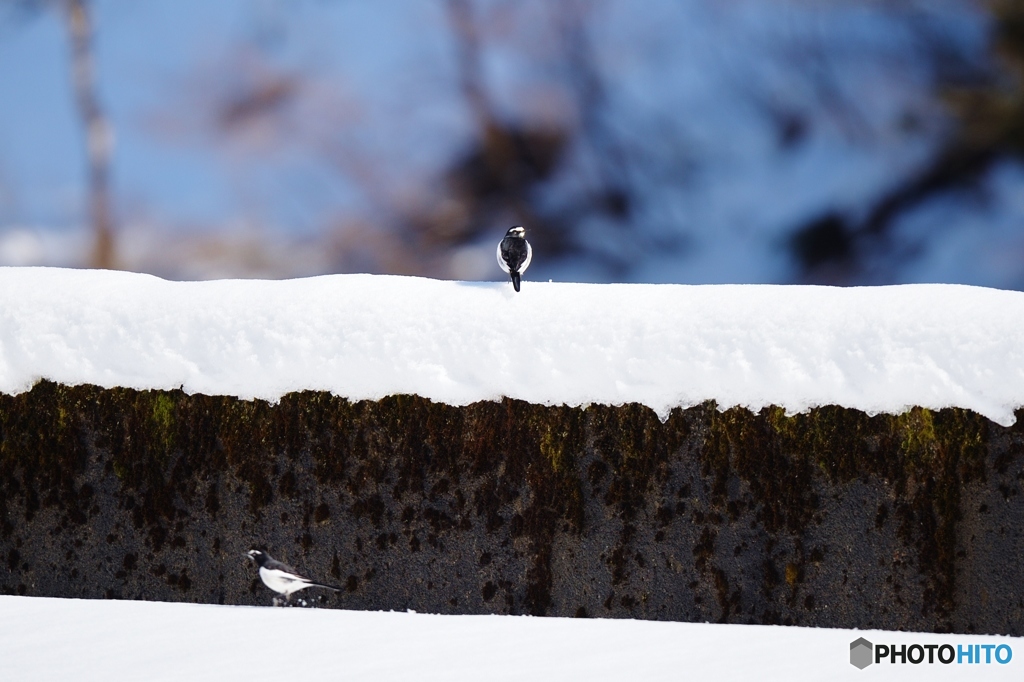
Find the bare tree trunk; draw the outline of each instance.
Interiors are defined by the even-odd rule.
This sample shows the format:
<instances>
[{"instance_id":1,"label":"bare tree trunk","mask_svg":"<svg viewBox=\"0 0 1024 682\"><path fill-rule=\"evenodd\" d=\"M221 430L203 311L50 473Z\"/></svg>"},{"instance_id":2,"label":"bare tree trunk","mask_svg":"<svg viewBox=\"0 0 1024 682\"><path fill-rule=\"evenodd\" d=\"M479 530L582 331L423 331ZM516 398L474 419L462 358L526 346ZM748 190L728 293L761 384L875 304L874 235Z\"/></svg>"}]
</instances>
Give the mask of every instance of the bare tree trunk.
<instances>
[{"instance_id":1,"label":"bare tree trunk","mask_svg":"<svg viewBox=\"0 0 1024 682\"><path fill-rule=\"evenodd\" d=\"M94 58L92 46L92 28L87 0L64 0L72 51L72 63L73 81L79 115L85 130L88 173L89 210L95 240L90 260L91 267L109 269L115 267L115 254L112 211L109 182L112 145L112 133L110 125L99 104L94 81Z\"/></svg>"}]
</instances>

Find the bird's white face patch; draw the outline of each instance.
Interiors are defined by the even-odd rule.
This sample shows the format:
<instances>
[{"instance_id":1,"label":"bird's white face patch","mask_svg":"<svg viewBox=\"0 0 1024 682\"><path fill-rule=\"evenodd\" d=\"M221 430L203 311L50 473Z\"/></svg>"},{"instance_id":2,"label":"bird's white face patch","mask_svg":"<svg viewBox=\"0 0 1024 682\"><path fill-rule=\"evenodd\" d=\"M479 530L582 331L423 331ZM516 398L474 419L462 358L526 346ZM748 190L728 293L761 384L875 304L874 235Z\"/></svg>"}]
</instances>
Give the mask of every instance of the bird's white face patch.
<instances>
[{"instance_id":1,"label":"bird's white face patch","mask_svg":"<svg viewBox=\"0 0 1024 682\"><path fill-rule=\"evenodd\" d=\"M514 234L517 236L523 236L525 233L525 229L522 227L515 227L510 229L510 233Z\"/></svg>"}]
</instances>

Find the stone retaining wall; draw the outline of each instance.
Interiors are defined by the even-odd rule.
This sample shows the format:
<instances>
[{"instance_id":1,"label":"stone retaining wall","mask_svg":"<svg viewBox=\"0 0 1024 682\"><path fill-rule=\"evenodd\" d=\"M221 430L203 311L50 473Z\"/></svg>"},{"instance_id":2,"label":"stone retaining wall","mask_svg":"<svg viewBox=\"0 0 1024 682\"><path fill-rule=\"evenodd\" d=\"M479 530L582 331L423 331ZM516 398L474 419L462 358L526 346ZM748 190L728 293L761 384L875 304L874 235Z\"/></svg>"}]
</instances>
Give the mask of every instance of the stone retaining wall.
<instances>
[{"instance_id":1,"label":"stone retaining wall","mask_svg":"<svg viewBox=\"0 0 1024 682\"><path fill-rule=\"evenodd\" d=\"M288 395L277 404L171 392L62 386L44 382L19 397L0 396L0 592L27 595L269 605L271 597L242 553L255 546L343 589L314 599L320 607L753 623L1024 635L1024 427L1000 427L969 411L916 409L896 417L829 406L791 417L778 409L717 411L712 403L674 412L664 424L644 406L545 407L512 400L452 407L409 395L356 403L315 391Z\"/></svg>"}]
</instances>

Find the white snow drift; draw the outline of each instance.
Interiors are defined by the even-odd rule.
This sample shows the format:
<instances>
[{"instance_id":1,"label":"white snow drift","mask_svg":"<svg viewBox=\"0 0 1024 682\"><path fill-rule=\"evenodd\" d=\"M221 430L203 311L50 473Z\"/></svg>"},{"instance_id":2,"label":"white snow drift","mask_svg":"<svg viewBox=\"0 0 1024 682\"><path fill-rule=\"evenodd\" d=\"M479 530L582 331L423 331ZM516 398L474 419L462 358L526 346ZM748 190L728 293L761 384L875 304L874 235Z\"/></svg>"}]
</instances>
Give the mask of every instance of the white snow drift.
<instances>
[{"instance_id":1,"label":"white snow drift","mask_svg":"<svg viewBox=\"0 0 1024 682\"><path fill-rule=\"evenodd\" d=\"M778 405L793 413L829 403L876 412L900 412L911 406L970 408L1005 426L1014 422L1014 409L1024 404L1024 293L951 285L915 285L868 288L738 285L602 285L526 282L517 296L508 283L467 283L392 276L344 275L282 281L171 282L140 274L43 268L0 268L0 391L11 394L28 390L41 378L63 383L160 389L274 400L291 391L323 390L355 400L411 393L454 405L511 397L541 404L644 403L664 418L672 409L714 399L720 407Z\"/></svg>"},{"instance_id":2,"label":"white snow drift","mask_svg":"<svg viewBox=\"0 0 1024 682\"><path fill-rule=\"evenodd\" d=\"M58 599L0 596L0 678L22 682L65 680L80 682L160 681L347 680L399 681L560 680L587 681L777 680L787 682L831 680L1019 680L1023 639L1017 638L749 625L719 625L603 619L536 618L504 616L450 616L315 609L284 609L145 602ZM885 645L1006 645L1013 652L1007 664L920 664L878 663L862 671L849 663L850 642L860 637Z\"/></svg>"}]
</instances>

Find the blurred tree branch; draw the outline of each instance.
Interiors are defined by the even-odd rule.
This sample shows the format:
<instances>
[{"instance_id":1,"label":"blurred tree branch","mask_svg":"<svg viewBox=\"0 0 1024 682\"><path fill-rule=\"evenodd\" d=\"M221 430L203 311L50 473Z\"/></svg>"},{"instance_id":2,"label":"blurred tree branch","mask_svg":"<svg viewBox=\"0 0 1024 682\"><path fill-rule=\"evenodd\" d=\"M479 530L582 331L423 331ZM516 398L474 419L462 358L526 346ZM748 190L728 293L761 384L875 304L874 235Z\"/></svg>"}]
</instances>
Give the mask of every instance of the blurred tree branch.
<instances>
[{"instance_id":1,"label":"blurred tree branch","mask_svg":"<svg viewBox=\"0 0 1024 682\"><path fill-rule=\"evenodd\" d=\"M506 121L498 112L488 96L482 62L484 40L472 0L448 0L446 6L458 64L459 86L477 128L477 138L465 152L453 160L446 173L445 182L460 210L454 212L450 209L430 218L419 228L430 242L441 245L470 242L483 231L494 229L493 221L501 219L529 224L533 240L551 253L564 249L564 234L542 218L530 201L530 194L536 186L549 178L558 166L568 139L568 131L551 126Z\"/></svg>"},{"instance_id":2,"label":"blurred tree branch","mask_svg":"<svg viewBox=\"0 0 1024 682\"><path fill-rule=\"evenodd\" d=\"M334 268L442 276L486 276L486 270L460 270L456 258L482 259L486 243L515 221L527 225L538 255L581 262L586 277L633 278L652 255L665 262L713 231L730 229L710 202L724 203L732 198L695 196L701 185L761 154L803 156L834 129L852 146L885 140L879 133L903 135L917 126L914 140L934 144L943 129L928 75L880 80L884 88L911 82L923 94L880 122L850 66L864 58L876 65L941 71L946 49L953 68L933 81L949 89L957 60L981 50L963 48L945 22L929 27L929 0L906 0L887 10L898 43L914 32L918 15L921 35L910 35L911 47L877 46L860 38L835 46L841 23L818 35L812 17L800 16L795 37L777 27L766 32L768 50L724 43L734 35L711 36L722 46L677 51L674 22L692 20L695 8L639 19L629 44L615 42L623 11L638 16L627 3L575 0L527 3L516 0L443 0L422 16L447 31L449 59L413 65L405 82L378 83L379 92L405 98L400 113L376 108L374 90L355 95L341 77L324 77L310 67L275 63L274 56L248 48L241 58L204 64L193 101L167 116L168 132L195 118L207 143L244 155L233 171L253 177L273 165L302 162L289 171L319 178L327 189L307 200L327 207L306 224L328 230ZM891 224L923 201L976 179L1002 151L1001 142L985 141L995 128L980 124L981 139L950 137L925 169L891 180L888 188L844 212L828 213L786 230L806 280L861 281L866 255L884 251ZM716 81L707 93L694 92L696 119L675 82L719 48L738 63L735 86L752 91L756 106L768 114L767 151L756 148L758 135L738 135L735 145L719 133L726 128L699 120L708 110L729 121L730 103ZM443 124L404 138L419 110L434 107L454 114ZM275 220L258 201L245 201L254 222ZM292 202L314 183L296 182L298 191L284 190L276 178L273 186ZM769 56L782 45L783 58L761 68L745 62ZM642 78L656 76L643 94L628 81L638 71ZM758 215L745 223L742 209L737 230L766 226ZM348 207L335 199L338 185L351 192ZM677 59L665 68L651 68L663 55ZM790 196L751 198L785 205ZM859 6L864 0L837 0L834 4ZM731 4L738 18L753 11ZM862 56L859 47L883 52ZM769 77L784 66L785 77ZM72 6L89 0L62 0Z\"/></svg>"},{"instance_id":3,"label":"blurred tree branch","mask_svg":"<svg viewBox=\"0 0 1024 682\"><path fill-rule=\"evenodd\" d=\"M945 193L975 186L994 165L1008 158L1024 159L1024 4L1017 0L990 0L988 4L993 18L993 68L986 72L965 74L963 69L954 69L960 80L938 85L940 95L954 119L954 128L927 164L908 177L900 179L855 218L833 211L812 220L794 232L791 245L807 281L841 283L861 277L873 257L890 255L893 228L901 217L924 203ZM944 47L939 43L933 48L940 52Z\"/></svg>"},{"instance_id":4,"label":"blurred tree branch","mask_svg":"<svg viewBox=\"0 0 1024 682\"><path fill-rule=\"evenodd\" d=\"M625 140L611 125L610 100L590 38L590 23L594 18L592 3L583 1L546 4L545 28L536 32L552 36L554 61L545 67L557 78L557 88L570 104L571 114L562 116L558 123L515 119L502 115L488 95L487 78L483 68L483 51L495 41L481 26L484 22L477 16L484 8L471 0L448 0L446 6L457 59L459 88L478 130L476 140L449 164L444 181L461 211L430 217L425 231L429 241L439 244L468 243L495 229L499 220L521 222L529 227L532 242L550 258L573 253L599 262L614 276L623 276L630 267L630 259L619 238L605 232L607 239L581 239L580 228L592 218L627 227L641 199L641 191L632 175L645 151L642 140ZM575 186L557 191L554 201L551 190L567 172L575 178ZM678 159L674 169L677 182L689 160ZM521 43L514 48L525 56L531 53L530 46ZM633 246L641 236L635 234L623 238Z\"/></svg>"}]
</instances>

